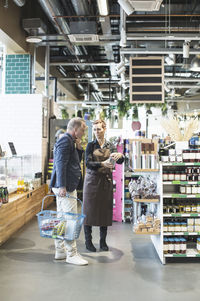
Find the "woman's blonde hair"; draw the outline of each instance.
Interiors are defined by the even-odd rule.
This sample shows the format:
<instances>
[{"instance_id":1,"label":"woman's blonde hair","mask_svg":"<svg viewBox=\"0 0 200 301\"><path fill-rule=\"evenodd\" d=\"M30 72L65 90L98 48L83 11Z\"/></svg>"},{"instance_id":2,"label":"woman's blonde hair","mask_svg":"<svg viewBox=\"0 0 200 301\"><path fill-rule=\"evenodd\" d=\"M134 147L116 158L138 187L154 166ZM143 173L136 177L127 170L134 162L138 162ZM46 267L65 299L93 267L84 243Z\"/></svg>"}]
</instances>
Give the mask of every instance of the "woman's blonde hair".
<instances>
[{"instance_id":1,"label":"woman's blonde hair","mask_svg":"<svg viewBox=\"0 0 200 301\"><path fill-rule=\"evenodd\" d=\"M93 125L100 124L98 123L102 124L103 129L104 128L106 128L106 124L104 120L98 119L97 121L96 119L93 123Z\"/></svg>"}]
</instances>

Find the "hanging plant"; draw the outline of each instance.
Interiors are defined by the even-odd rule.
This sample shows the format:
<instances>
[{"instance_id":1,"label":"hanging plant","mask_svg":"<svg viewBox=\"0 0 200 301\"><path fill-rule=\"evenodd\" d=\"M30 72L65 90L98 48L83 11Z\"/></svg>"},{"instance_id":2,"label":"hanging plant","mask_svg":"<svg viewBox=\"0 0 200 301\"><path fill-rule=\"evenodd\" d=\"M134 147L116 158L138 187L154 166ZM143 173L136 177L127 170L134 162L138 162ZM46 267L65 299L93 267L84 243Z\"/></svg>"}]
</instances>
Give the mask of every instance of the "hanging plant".
<instances>
[{"instance_id":1,"label":"hanging plant","mask_svg":"<svg viewBox=\"0 0 200 301\"><path fill-rule=\"evenodd\" d=\"M69 112L68 114L67 109L61 109L62 120L63 119L69 119Z\"/></svg>"}]
</instances>

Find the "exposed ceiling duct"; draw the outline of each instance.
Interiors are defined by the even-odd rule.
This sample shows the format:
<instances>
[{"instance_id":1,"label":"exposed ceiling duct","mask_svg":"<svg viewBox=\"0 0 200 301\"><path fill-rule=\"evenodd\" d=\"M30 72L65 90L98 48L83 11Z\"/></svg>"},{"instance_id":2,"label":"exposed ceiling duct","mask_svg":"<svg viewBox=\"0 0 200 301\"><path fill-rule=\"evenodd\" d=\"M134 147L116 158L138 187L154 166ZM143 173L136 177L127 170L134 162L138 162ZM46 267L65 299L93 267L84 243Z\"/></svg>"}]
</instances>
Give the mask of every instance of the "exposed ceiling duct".
<instances>
[{"instance_id":1,"label":"exposed ceiling duct","mask_svg":"<svg viewBox=\"0 0 200 301\"><path fill-rule=\"evenodd\" d=\"M26 1L24 0L13 0L13 1L17 6L21 7L25 5Z\"/></svg>"}]
</instances>

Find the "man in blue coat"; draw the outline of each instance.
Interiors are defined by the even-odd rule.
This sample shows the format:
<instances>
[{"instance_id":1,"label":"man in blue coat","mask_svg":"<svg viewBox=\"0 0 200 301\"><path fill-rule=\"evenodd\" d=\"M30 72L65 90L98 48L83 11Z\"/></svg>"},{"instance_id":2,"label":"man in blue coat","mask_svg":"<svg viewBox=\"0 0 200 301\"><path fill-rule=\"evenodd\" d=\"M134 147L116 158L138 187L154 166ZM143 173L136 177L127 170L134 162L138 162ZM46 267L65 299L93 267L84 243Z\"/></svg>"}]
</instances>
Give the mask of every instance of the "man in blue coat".
<instances>
[{"instance_id":1,"label":"man in blue coat","mask_svg":"<svg viewBox=\"0 0 200 301\"><path fill-rule=\"evenodd\" d=\"M54 147L54 165L52 174L51 179L50 186L56 195L57 211L60 212L70 212L77 213L77 199L76 201L77 194L76 190L78 186L81 176L80 158L82 154L80 143L80 141L85 132L86 126L85 121L78 117L70 120L68 124L66 133L57 141ZM76 240L70 241L55 239L55 259L65 259L66 257L66 262L77 265L87 265L88 263L77 251Z\"/></svg>"}]
</instances>

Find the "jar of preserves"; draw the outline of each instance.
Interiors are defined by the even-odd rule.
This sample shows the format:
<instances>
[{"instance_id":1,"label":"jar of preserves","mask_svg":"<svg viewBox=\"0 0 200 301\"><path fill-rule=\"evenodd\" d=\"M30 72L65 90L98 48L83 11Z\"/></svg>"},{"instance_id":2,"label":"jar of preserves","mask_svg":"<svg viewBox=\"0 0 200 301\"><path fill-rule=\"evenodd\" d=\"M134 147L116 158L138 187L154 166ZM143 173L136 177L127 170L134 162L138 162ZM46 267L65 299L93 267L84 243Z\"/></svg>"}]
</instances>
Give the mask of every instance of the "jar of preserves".
<instances>
[{"instance_id":1,"label":"jar of preserves","mask_svg":"<svg viewBox=\"0 0 200 301\"><path fill-rule=\"evenodd\" d=\"M181 225L181 232L187 232L187 223L186 222L182 222Z\"/></svg>"},{"instance_id":2,"label":"jar of preserves","mask_svg":"<svg viewBox=\"0 0 200 301\"><path fill-rule=\"evenodd\" d=\"M163 250L164 254L168 254L169 251L168 240L167 238L164 238L163 245Z\"/></svg>"},{"instance_id":3,"label":"jar of preserves","mask_svg":"<svg viewBox=\"0 0 200 301\"><path fill-rule=\"evenodd\" d=\"M193 203L191 207L192 207L192 211L191 209L192 213L197 213L197 204L195 203Z\"/></svg>"},{"instance_id":4,"label":"jar of preserves","mask_svg":"<svg viewBox=\"0 0 200 301\"><path fill-rule=\"evenodd\" d=\"M187 245L186 244L186 239L185 238L181 238L181 252L182 254L186 254Z\"/></svg>"},{"instance_id":5,"label":"jar of preserves","mask_svg":"<svg viewBox=\"0 0 200 301\"><path fill-rule=\"evenodd\" d=\"M186 181L186 175L184 171L181 171L180 174L180 180L182 181Z\"/></svg>"},{"instance_id":6,"label":"jar of preserves","mask_svg":"<svg viewBox=\"0 0 200 301\"><path fill-rule=\"evenodd\" d=\"M186 186L182 185L180 185L180 193L182 194L186 194Z\"/></svg>"},{"instance_id":7,"label":"jar of preserves","mask_svg":"<svg viewBox=\"0 0 200 301\"><path fill-rule=\"evenodd\" d=\"M188 178L185 180L189 181L193 181L193 175L191 174L187 174L186 178Z\"/></svg>"},{"instance_id":8,"label":"jar of preserves","mask_svg":"<svg viewBox=\"0 0 200 301\"><path fill-rule=\"evenodd\" d=\"M163 181L168 181L169 179L168 175L168 171L164 171L163 174Z\"/></svg>"},{"instance_id":9,"label":"jar of preserves","mask_svg":"<svg viewBox=\"0 0 200 301\"><path fill-rule=\"evenodd\" d=\"M191 162L189 161L190 159L190 155L189 150L183 150L182 154L183 153L182 157L183 155L183 162Z\"/></svg>"},{"instance_id":10,"label":"jar of preserves","mask_svg":"<svg viewBox=\"0 0 200 301\"><path fill-rule=\"evenodd\" d=\"M200 162L200 150L196 150L196 162Z\"/></svg>"},{"instance_id":11,"label":"jar of preserves","mask_svg":"<svg viewBox=\"0 0 200 301\"><path fill-rule=\"evenodd\" d=\"M179 238L175 238L175 243L174 250L175 248L175 253L178 254L180 253L181 249L180 239Z\"/></svg>"},{"instance_id":12,"label":"jar of preserves","mask_svg":"<svg viewBox=\"0 0 200 301\"><path fill-rule=\"evenodd\" d=\"M174 239L170 238L168 240L168 246L169 254L173 254L174 252Z\"/></svg>"},{"instance_id":13,"label":"jar of preserves","mask_svg":"<svg viewBox=\"0 0 200 301\"><path fill-rule=\"evenodd\" d=\"M176 232L181 232L181 223L177 222L179 223L176 223Z\"/></svg>"},{"instance_id":14,"label":"jar of preserves","mask_svg":"<svg viewBox=\"0 0 200 301\"><path fill-rule=\"evenodd\" d=\"M169 223L165 222L163 224L163 232L168 232L168 224Z\"/></svg>"},{"instance_id":15,"label":"jar of preserves","mask_svg":"<svg viewBox=\"0 0 200 301\"><path fill-rule=\"evenodd\" d=\"M196 150L190 150L190 162L195 162L196 156Z\"/></svg>"},{"instance_id":16,"label":"jar of preserves","mask_svg":"<svg viewBox=\"0 0 200 301\"><path fill-rule=\"evenodd\" d=\"M176 158L177 163L178 162L182 162L183 160L182 155L177 155Z\"/></svg>"},{"instance_id":17,"label":"jar of preserves","mask_svg":"<svg viewBox=\"0 0 200 301\"><path fill-rule=\"evenodd\" d=\"M180 181L181 177L180 171L175 171L174 177L175 181Z\"/></svg>"},{"instance_id":18,"label":"jar of preserves","mask_svg":"<svg viewBox=\"0 0 200 301\"><path fill-rule=\"evenodd\" d=\"M192 185L191 192L193 194L197 194L198 193L198 189L196 185Z\"/></svg>"},{"instance_id":19,"label":"jar of preserves","mask_svg":"<svg viewBox=\"0 0 200 301\"><path fill-rule=\"evenodd\" d=\"M192 191L191 186L192 185L186 185L186 194L191 194Z\"/></svg>"},{"instance_id":20,"label":"jar of preserves","mask_svg":"<svg viewBox=\"0 0 200 301\"><path fill-rule=\"evenodd\" d=\"M168 175L168 180L170 181L174 181L175 177L175 176L174 172L170 171Z\"/></svg>"},{"instance_id":21,"label":"jar of preserves","mask_svg":"<svg viewBox=\"0 0 200 301\"><path fill-rule=\"evenodd\" d=\"M191 211L191 206L188 202L185 206L185 213L190 213Z\"/></svg>"},{"instance_id":22,"label":"jar of preserves","mask_svg":"<svg viewBox=\"0 0 200 301\"><path fill-rule=\"evenodd\" d=\"M175 230L174 223L168 223L168 231L170 232L174 232Z\"/></svg>"}]
</instances>

